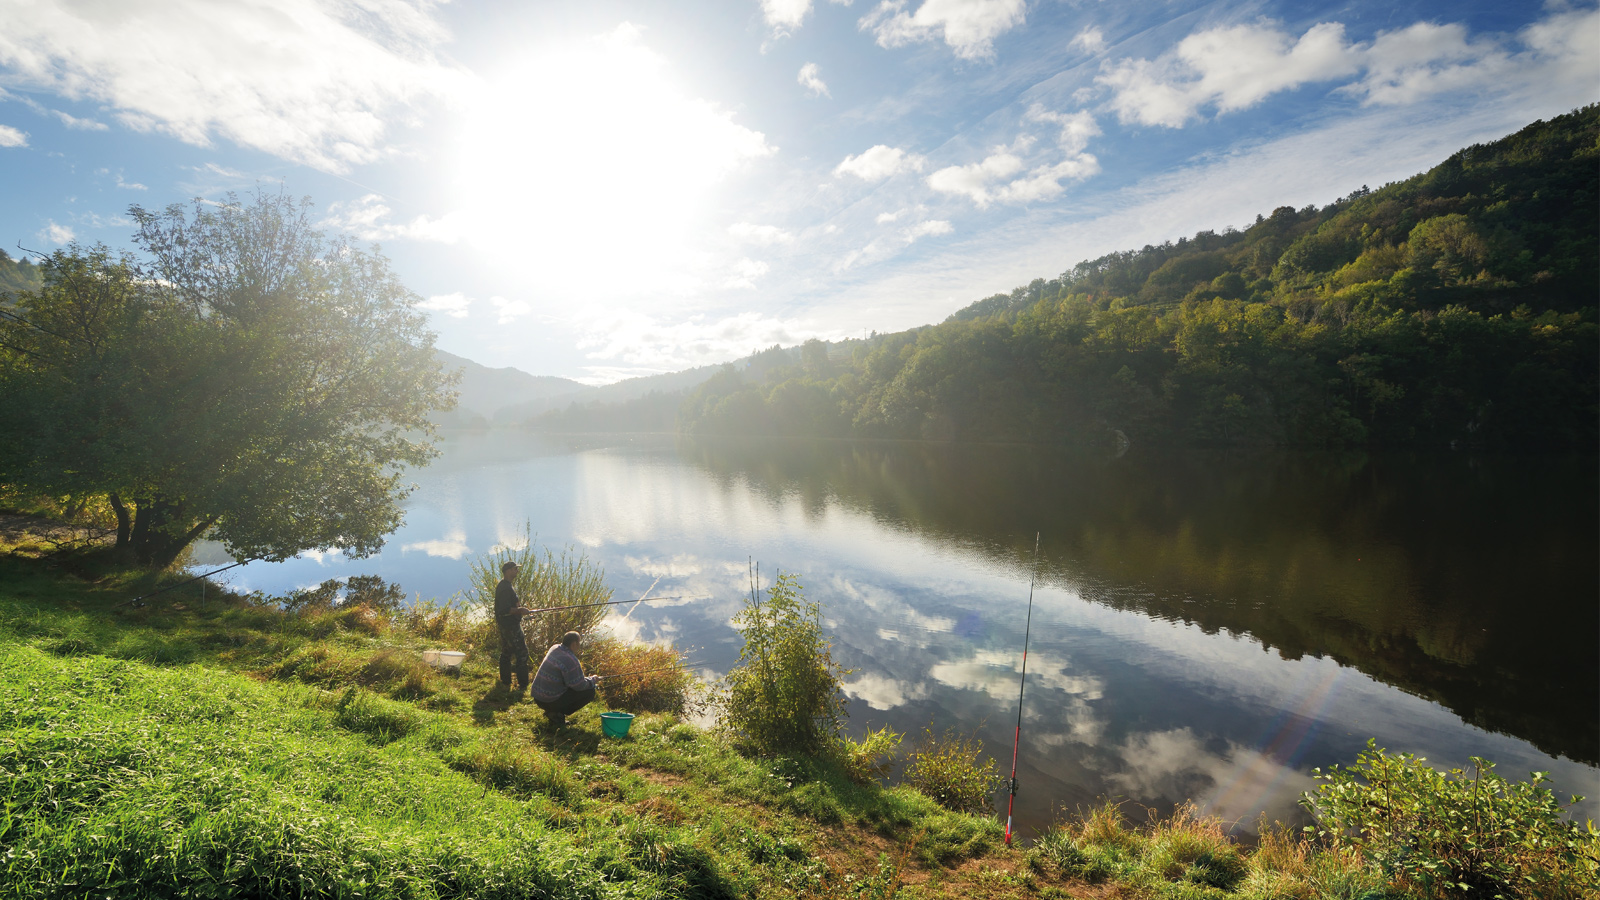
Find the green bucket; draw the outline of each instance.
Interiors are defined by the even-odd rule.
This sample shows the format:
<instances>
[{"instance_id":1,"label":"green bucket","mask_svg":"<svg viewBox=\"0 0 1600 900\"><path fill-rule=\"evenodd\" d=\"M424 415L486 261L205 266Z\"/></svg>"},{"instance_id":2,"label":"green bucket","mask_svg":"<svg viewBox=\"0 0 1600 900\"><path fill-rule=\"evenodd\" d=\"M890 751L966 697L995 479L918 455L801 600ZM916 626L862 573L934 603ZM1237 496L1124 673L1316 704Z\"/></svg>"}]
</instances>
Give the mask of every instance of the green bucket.
<instances>
[{"instance_id":1,"label":"green bucket","mask_svg":"<svg viewBox=\"0 0 1600 900\"><path fill-rule=\"evenodd\" d=\"M607 712L600 715L603 735L613 738L622 738L627 736L634 716L633 714L622 712Z\"/></svg>"}]
</instances>

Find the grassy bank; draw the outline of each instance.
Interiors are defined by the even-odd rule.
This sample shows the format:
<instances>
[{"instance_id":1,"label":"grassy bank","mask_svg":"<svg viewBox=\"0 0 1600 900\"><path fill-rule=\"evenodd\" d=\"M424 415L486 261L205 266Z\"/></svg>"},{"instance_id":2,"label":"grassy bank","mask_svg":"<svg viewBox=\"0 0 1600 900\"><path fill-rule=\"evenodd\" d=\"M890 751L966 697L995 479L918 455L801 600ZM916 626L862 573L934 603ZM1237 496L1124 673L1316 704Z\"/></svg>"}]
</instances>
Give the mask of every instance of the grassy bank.
<instances>
[{"instance_id":1,"label":"grassy bank","mask_svg":"<svg viewBox=\"0 0 1600 900\"><path fill-rule=\"evenodd\" d=\"M750 759L670 713L642 713L627 740L602 739L593 707L556 732L536 707L496 685L488 654L475 649L458 676L423 667L417 653L464 623L439 609L427 615L390 614L357 604L286 612L275 604L186 585L137 608L124 601L153 587L159 576L56 555L11 531L0 570L0 897L857 897L1451 897L1385 870L1355 847L1278 831L1249 851L1230 842L1217 822L1185 815L1135 829L1109 806L1069 820L1031 848L1005 848L996 819L949 812L910 787L855 783L833 762L797 757Z\"/></svg>"}]
</instances>

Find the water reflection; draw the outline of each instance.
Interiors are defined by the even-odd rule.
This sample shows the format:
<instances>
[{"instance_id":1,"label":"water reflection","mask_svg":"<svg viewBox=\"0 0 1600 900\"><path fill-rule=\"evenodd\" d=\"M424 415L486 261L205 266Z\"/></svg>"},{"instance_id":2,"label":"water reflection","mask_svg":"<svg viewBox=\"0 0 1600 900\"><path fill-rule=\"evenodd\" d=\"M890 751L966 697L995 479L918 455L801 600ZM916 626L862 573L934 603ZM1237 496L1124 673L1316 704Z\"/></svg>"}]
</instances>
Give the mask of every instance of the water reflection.
<instances>
[{"instance_id":1,"label":"water reflection","mask_svg":"<svg viewBox=\"0 0 1600 900\"><path fill-rule=\"evenodd\" d=\"M978 734L999 758L1011 747L1033 531L1044 531L1043 571L1033 614L1017 817L1025 833L1048 824L1058 811L1114 796L1161 809L1188 798L1248 828L1261 814L1292 821L1311 766L1351 761L1367 739L1454 765L1475 754L1496 760L1507 775L1550 769L1559 790L1596 794L1596 654L1594 473L1581 466L1475 466L1458 458L1315 457L1088 459L1029 449L884 444L616 441L577 445L499 433L454 440L437 466L420 472L407 523L378 558L352 562L333 556L239 569L239 586L278 591L339 576L374 571L428 597L464 588L468 560L532 527L544 543L577 543L604 565L618 598L653 593L686 599L618 608L609 627L626 636L693 647L708 676L728 670L741 642L729 622L747 588L749 559L802 574L808 595L823 602L838 661L856 670L846 681L853 731L884 723L915 736L928 726Z\"/></svg>"},{"instance_id":2,"label":"water reflection","mask_svg":"<svg viewBox=\"0 0 1600 900\"><path fill-rule=\"evenodd\" d=\"M684 445L683 451L727 487L740 481L769 498L788 498L815 518L834 503L862 511L885 525L981 552L995 562L1025 568L1033 529L1044 532L1046 577L1096 602L1218 631L1250 635L1288 658L1324 654L1401 688L1443 703L1474 724L1523 737L1552 753L1592 763L1600 760L1600 673L1596 480L1593 460L1504 459L1488 461L1457 455L1275 454L1241 458L1199 454L1107 460L1023 447L722 441Z\"/></svg>"}]
</instances>

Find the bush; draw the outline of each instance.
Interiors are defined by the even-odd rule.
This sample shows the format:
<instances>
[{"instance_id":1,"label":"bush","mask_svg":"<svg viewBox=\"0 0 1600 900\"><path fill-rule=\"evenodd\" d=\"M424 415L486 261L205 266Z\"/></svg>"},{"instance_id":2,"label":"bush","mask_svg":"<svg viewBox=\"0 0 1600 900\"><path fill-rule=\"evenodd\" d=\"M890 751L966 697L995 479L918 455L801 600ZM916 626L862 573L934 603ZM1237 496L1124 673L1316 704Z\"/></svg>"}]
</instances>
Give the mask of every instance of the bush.
<instances>
[{"instance_id":1,"label":"bush","mask_svg":"<svg viewBox=\"0 0 1600 900\"><path fill-rule=\"evenodd\" d=\"M991 796L1003 782L993 758L981 758L984 743L975 736L961 736L951 731L936 736L931 729L925 730L923 739L911 756L905 774L906 782L944 807L959 812L986 814L991 810Z\"/></svg>"},{"instance_id":2,"label":"bush","mask_svg":"<svg viewBox=\"0 0 1600 900\"><path fill-rule=\"evenodd\" d=\"M800 583L793 575L780 574L765 603L753 592L744 609L731 620L745 635L738 662L726 677L723 695L722 725L741 749L757 755L772 756L789 753L824 757L839 744L844 705L840 679L850 673L832 661L830 644L821 632L819 604L804 601Z\"/></svg>"},{"instance_id":3,"label":"bush","mask_svg":"<svg viewBox=\"0 0 1600 900\"><path fill-rule=\"evenodd\" d=\"M1410 753L1392 756L1370 741L1353 766L1317 770L1316 777L1326 782L1303 801L1316 817L1323 835L1336 844L1354 848L1387 876L1417 889L1424 896L1533 897L1555 900L1581 897L1600 877L1600 834L1564 818L1565 809L1549 790L1540 786L1548 774L1534 771L1531 782L1510 782L1494 774L1490 762L1473 756L1473 771L1438 772Z\"/></svg>"},{"instance_id":4,"label":"bush","mask_svg":"<svg viewBox=\"0 0 1600 900\"><path fill-rule=\"evenodd\" d=\"M526 617L522 622L533 662L537 664L545 651L558 642L566 632L575 631L587 636L597 630L607 611L602 604L611 599L612 591L604 585L604 570L589 560L584 553L566 547L557 555L547 548L538 548L532 535L526 530L521 548L503 547L477 560L472 567L469 601L487 612L490 634L486 636L486 646L498 644L498 629L493 617L495 588L501 579L501 567L506 562L517 562L521 568L514 585L523 606L532 609L559 607L578 607Z\"/></svg>"},{"instance_id":5,"label":"bush","mask_svg":"<svg viewBox=\"0 0 1600 900\"><path fill-rule=\"evenodd\" d=\"M904 736L884 726L875 731L868 731L859 742L842 737L839 744L840 763L851 780L859 784L867 784L887 776L893 765L895 752Z\"/></svg>"},{"instance_id":6,"label":"bush","mask_svg":"<svg viewBox=\"0 0 1600 900\"><path fill-rule=\"evenodd\" d=\"M669 713L680 716L693 714L702 704L701 683L683 667L683 656L676 648L645 645L627 645L610 637L583 644L580 651L587 672L605 676L598 685L599 696L608 708L639 713L646 712ZM622 673L640 673L619 678L608 677Z\"/></svg>"}]
</instances>

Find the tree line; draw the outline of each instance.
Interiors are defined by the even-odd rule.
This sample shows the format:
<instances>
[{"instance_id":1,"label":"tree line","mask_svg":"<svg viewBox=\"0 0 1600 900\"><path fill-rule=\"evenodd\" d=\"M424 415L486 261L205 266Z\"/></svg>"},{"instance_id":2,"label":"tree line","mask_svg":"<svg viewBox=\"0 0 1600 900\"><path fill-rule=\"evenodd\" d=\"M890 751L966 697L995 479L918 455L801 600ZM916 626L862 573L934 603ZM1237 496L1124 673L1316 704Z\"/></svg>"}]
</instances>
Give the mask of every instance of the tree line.
<instances>
[{"instance_id":1,"label":"tree line","mask_svg":"<svg viewBox=\"0 0 1600 900\"><path fill-rule=\"evenodd\" d=\"M1373 191L1364 187L1325 207L1279 208L1242 230L1231 228L1083 262L1059 276L977 301L939 324L864 341L848 359L832 359L825 344L809 342L759 378L728 368L688 395L679 410L678 427L685 432L1100 444L1128 441L1188 446L1260 444L1317 447L1390 445L1592 450L1599 438L1597 300L1600 290L1600 151L1600 106L1591 105L1496 141L1463 149L1426 173Z\"/></svg>"}]
</instances>

